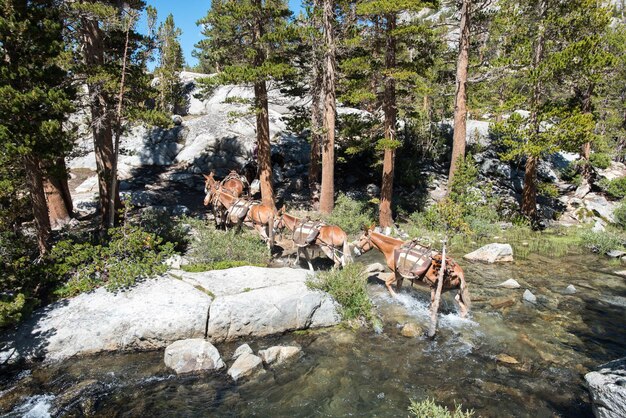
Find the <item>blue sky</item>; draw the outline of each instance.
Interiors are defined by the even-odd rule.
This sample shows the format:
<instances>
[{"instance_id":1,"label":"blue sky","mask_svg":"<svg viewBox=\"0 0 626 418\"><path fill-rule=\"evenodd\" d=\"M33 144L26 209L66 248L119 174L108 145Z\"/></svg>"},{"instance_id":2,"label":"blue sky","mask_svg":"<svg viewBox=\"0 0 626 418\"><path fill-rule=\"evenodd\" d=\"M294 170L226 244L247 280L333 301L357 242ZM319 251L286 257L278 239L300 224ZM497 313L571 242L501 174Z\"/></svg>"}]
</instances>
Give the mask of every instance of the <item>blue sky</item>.
<instances>
[{"instance_id":1,"label":"blue sky","mask_svg":"<svg viewBox=\"0 0 626 418\"><path fill-rule=\"evenodd\" d=\"M173 14L176 26L182 30L182 34L180 40L184 55L186 64L193 65L197 64L197 60L191 56L194 46L202 38L200 28L196 25L196 21L203 17L210 7L210 0L146 0L148 4L153 6L157 9L159 22L163 21L169 13ZM289 0L290 8L296 13L300 10L301 0ZM138 30L143 32L147 31L147 26L144 18L139 24ZM148 67L153 68L156 63L153 63Z\"/></svg>"}]
</instances>

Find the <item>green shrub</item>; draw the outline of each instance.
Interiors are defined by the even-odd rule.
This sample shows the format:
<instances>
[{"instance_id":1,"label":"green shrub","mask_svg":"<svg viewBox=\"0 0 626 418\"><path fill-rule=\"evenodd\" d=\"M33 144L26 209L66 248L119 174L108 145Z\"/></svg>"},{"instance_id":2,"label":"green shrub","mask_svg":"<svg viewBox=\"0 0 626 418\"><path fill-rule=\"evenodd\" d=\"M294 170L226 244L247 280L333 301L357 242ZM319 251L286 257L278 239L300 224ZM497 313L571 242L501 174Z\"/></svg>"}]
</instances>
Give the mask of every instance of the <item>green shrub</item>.
<instances>
[{"instance_id":1,"label":"green shrub","mask_svg":"<svg viewBox=\"0 0 626 418\"><path fill-rule=\"evenodd\" d=\"M153 208L148 208L142 212L137 222L144 231L152 233L162 238L164 242L168 242L172 243L177 251L184 251L189 241L189 234L187 229L180 220L170 215L168 211L164 210L160 210Z\"/></svg>"},{"instance_id":2,"label":"green shrub","mask_svg":"<svg viewBox=\"0 0 626 418\"><path fill-rule=\"evenodd\" d=\"M615 209L613 214L616 222L622 229L626 230L626 199L625 199L620 202L620 203Z\"/></svg>"},{"instance_id":3,"label":"green shrub","mask_svg":"<svg viewBox=\"0 0 626 418\"><path fill-rule=\"evenodd\" d=\"M604 254L609 251L614 250L623 250L625 249L624 245L625 241L624 237L610 231L596 232L586 229L580 233L580 242L581 246L592 251L600 254Z\"/></svg>"},{"instance_id":4,"label":"green shrub","mask_svg":"<svg viewBox=\"0 0 626 418\"><path fill-rule=\"evenodd\" d=\"M342 317L346 320L361 319L369 323L373 322L375 318L372 304L367 291L367 276L361 265L352 263L346 266L342 269L335 269L318 273L316 277L310 277L307 282L307 287L324 291L332 295L341 306Z\"/></svg>"},{"instance_id":5,"label":"green shrub","mask_svg":"<svg viewBox=\"0 0 626 418\"><path fill-rule=\"evenodd\" d=\"M419 402L412 399L408 409L410 415L419 418L470 418L474 416L474 410L467 411L463 411L461 405L455 405L455 410L452 412L445 407L437 405L434 400L427 399Z\"/></svg>"},{"instance_id":6,"label":"green shrub","mask_svg":"<svg viewBox=\"0 0 626 418\"><path fill-rule=\"evenodd\" d=\"M20 321L24 313L26 306L26 297L22 292L14 295L0 295L0 328L14 324Z\"/></svg>"},{"instance_id":7,"label":"green shrub","mask_svg":"<svg viewBox=\"0 0 626 418\"><path fill-rule=\"evenodd\" d=\"M621 199L626 197L626 177L623 177L611 180L603 179L598 182L598 185L611 197L615 199Z\"/></svg>"},{"instance_id":8,"label":"green shrub","mask_svg":"<svg viewBox=\"0 0 626 418\"><path fill-rule=\"evenodd\" d=\"M227 232L217 230L211 225L202 220L192 219L186 219L193 229L193 237L190 241L187 255L193 264L207 266L212 265L216 266L220 263L241 263L238 265L268 265L270 257L268 249L256 232L244 231L237 233L232 230Z\"/></svg>"},{"instance_id":9,"label":"green shrub","mask_svg":"<svg viewBox=\"0 0 626 418\"><path fill-rule=\"evenodd\" d=\"M325 219L328 223L340 226L346 233L351 234L359 233L363 225L369 225L374 222L375 216L373 207L368 201L360 201L352 199L344 194L340 193L337 198L332 214Z\"/></svg>"},{"instance_id":10,"label":"green shrub","mask_svg":"<svg viewBox=\"0 0 626 418\"><path fill-rule=\"evenodd\" d=\"M109 240L103 244L84 243L67 240L57 243L52 250L49 257L50 263L46 269L49 276L64 278L64 284L56 290L57 295L65 298L103 286L110 290L114 290L135 284L137 279L151 277L165 272L168 268L163 262L174 253L172 243L163 244L161 238L134 225L127 224L119 228L109 230Z\"/></svg>"},{"instance_id":11,"label":"green shrub","mask_svg":"<svg viewBox=\"0 0 626 418\"><path fill-rule=\"evenodd\" d=\"M551 183L543 182L539 182L537 186L537 193L542 196L550 198L556 198L559 196L559 192L558 188L555 184Z\"/></svg>"},{"instance_id":12,"label":"green shrub","mask_svg":"<svg viewBox=\"0 0 626 418\"><path fill-rule=\"evenodd\" d=\"M611 157L609 154L600 152L595 152L590 155L589 161L592 166L596 168L603 169L610 167L611 163Z\"/></svg>"}]
</instances>

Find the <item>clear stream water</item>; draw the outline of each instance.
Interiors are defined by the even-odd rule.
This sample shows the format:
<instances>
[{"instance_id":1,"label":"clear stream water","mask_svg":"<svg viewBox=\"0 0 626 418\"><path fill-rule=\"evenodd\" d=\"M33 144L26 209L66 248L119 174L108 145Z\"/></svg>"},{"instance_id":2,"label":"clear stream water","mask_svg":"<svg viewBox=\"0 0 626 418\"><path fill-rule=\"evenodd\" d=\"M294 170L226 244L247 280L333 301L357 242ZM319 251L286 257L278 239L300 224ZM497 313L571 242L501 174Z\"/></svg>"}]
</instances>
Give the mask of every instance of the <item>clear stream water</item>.
<instances>
[{"instance_id":1,"label":"clear stream water","mask_svg":"<svg viewBox=\"0 0 626 418\"><path fill-rule=\"evenodd\" d=\"M10 417L73 416L164 417L181 416L338 417L355 416L406 417L410 399L434 398L439 403L452 407L458 403L484 417L518 416L522 417L593 416L582 376L599 364L626 355L626 279L613 272L624 268L598 256L574 254L556 259L537 255L505 265L490 265L461 262L469 281L474 302L470 319L461 319L456 313L450 294L445 298L438 336L433 342L423 337L407 338L400 335L404 323L414 323L426 329L428 322L428 292L405 287L397 300L390 298L381 283L371 282L370 290L384 324L381 334L368 329L353 330L341 328L289 334L274 338L248 342L255 350L278 344L299 344L304 354L297 360L267 371L244 383L232 384L225 372L177 377L163 366L163 351L97 356L70 360L55 366L10 371L0 378L0 412ZM500 288L495 285L509 278L515 278L523 288L514 290ZM521 301L524 288L529 288L538 298L537 306ZM240 342L217 346L227 361ZM496 360L501 353L513 357L519 363L509 364ZM379 255L371 253L359 262L380 261ZM570 284L576 286L577 294L566 295L563 290Z\"/></svg>"}]
</instances>

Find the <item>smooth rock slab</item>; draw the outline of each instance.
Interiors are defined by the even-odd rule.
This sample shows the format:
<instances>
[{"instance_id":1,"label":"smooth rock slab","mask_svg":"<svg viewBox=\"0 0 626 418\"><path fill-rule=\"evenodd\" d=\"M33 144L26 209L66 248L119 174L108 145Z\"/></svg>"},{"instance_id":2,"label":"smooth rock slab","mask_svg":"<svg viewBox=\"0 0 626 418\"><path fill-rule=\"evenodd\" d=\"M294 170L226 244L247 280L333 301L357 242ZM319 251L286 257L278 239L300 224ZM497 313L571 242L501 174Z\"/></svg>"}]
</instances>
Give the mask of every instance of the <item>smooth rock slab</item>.
<instances>
[{"instance_id":1,"label":"smooth rock slab","mask_svg":"<svg viewBox=\"0 0 626 418\"><path fill-rule=\"evenodd\" d=\"M278 365L282 363L292 357L296 356L301 352L301 348L294 346L274 346L267 349L259 351L259 355L264 363Z\"/></svg>"},{"instance_id":2,"label":"smooth rock slab","mask_svg":"<svg viewBox=\"0 0 626 418\"><path fill-rule=\"evenodd\" d=\"M109 351L160 349L175 341L182 339L204 337L207 315L212 299L205 293L181 281L166 276L142 282L129 290L113 293L102 288L54 303L37 311L32 318L22 324L14 335L8 337L10 353L15 348L11 361L21 358L28 360L42 358L48 362L60 361L76 355L88 354Z\"/></svg>"},{"instance_id":3,"label":"smooth rock slab","mask_svg":"<svg viewBox=\"0 0 626 418\"><path fill-rule=\"evenodd\" d=\"M257 371L263 369L263 362L261 358L251 353L245 353L240 355L229 369L227 373L236 381L244 377L250 376Z\"/></svg>"},{"instance_id":4,"label":"smooth rock slab","mask_svg":"<svg viewBox=\"0 0 626 418\"><path fill-rule=\"evenodd\" d=\"M592 398L593 411L595 416L599 418L611 418L626 417L626 357L601 365L598 371L590 372L585 375L585 379Z\"/></svg>"},{"instance_id":5,"label":"smooth rock slab","mask_svg":"<svg viewBox=\"0 0 626 418\"><path fill-rule=\"evenodd\" d=\"M178 374L200 371L207 371L218 370L225 367L218 350L209 342L203 339L188 339L177 341L171 344L165 349L164 360L166 366L172 369Z\"/></svg>"},{"instance_id":6,"label":"smooth rock slab","mask_svg":"<svg viewBox=\"0 0 626 418\"><path fill-rule=\"evenodd\" d=\"M493 243L484 246L464 256L465 259L473 261L480 261L489 263L502 262L513 262L513 251L510 244L505 244Z\"/></svg>"}]
</instances>

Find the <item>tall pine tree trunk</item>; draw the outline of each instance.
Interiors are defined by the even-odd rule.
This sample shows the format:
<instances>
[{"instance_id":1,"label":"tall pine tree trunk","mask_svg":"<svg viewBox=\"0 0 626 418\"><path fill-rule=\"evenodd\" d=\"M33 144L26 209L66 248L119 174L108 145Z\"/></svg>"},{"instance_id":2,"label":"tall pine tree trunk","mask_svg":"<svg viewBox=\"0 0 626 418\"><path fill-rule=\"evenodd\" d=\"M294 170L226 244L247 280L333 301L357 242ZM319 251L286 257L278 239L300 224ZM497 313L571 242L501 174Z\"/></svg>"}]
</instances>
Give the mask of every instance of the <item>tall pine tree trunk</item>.
<instances>
[{"instance_id":1,"label":"tall pine tree trunk","mask_svg":"<svg viewBox=\"0 0 626 418\"><path fill-rule=\"evenodd\" d=\"M44 179L41 164L38 158L32 155L29 155L23 158L28 181L28 186L32 202L32 207L37 237L37 242L40 255L46 254L49 249L49 240L51 229L48 213L48 208L44 191Z\"/></svg>"},{"instance_id":2,"label":"tall pine tree trunk","mask_svg":"<svg viewBox=\"0 0 626 418\"><path fill-rule=\"evenodd\" d=\"M101 82L96 81L87 83L90 99L90 106L92 121L92 129L94 140L94 147L98 180L101 215L100 223L102 228L106 229L108 223L110 206L109 202L113 199L119 206L119 192L114 197L110 188L113 175L113 167L114 151L113 146L112 123L113 114L109 110L111 100L105 92ZM103 35L97 20L83 19L85 31L84 42L84 55L86 64L90 67L96 67L103 66L105 62L104 53Z\"/></svg>"},{"instance_id":3,"label":"tall pine tree trunk","mask_svg":"<svg viewBox=\"0 0 626 418\"><path fill-rule=\"evenodd\" d=\"M461 11L459 52L457 62L455 103L454 114L454 123L453 144L448 181L448 193L450 190L453 179L458 166L459 158L465 157L466 138L467 98L467 83L469 59L470 33L470 14L471 0L462 0Z\"/></svg>"},{"instance_id":4,"label":"tall pine tree trunk","mask_svg":"<svg viewBox=\"0 0 626 418\"><path fill-rule=\"evenodd\" d=\"M69 222L73 215L73 204L69 189L67 178L67 172L64 159L60 157L56 163L54 169L50 170L44 178L44 188L47 204L50 224L52 229L60 228Z\"/></svg>"},{"instance_id":5,"label":"tall pine tree trunk","mask_svg":"<svg viewBox=\"0 0 626 418\"><path fill-rule=\"evenodd\" d=\"M308 178L311 200L314 209L319 209L320 189L320 183L319 185L321 170L320 162L321 156L321 144L323 140L323 120L322 97L323 93L324 71L323 67L324 63L323 56L318 45L312 45L314 49L313 58L313 73L311 91L312 100L311 109L311 143L310 162L308 174ZM314 0L314 12L313 25L316 31L321 28L318 17L320 6L320 0Z\"/></svg>"},{"instance_id":6,"label":"tall pine tree trunk","mask_svg":"<svg viewBox=\"0 0 626 418\"><path fill-rule=\"evenodd\" d=\"M539 157L535 155L529 154L526 161L521 210L523 215L533 220L536 218L537 212L536 208L537 186L537 169ZM532 135L531 142L538 142L538 137L540 134L540 123L538 115L542 92L542 84L541 79L537 78L533 87L533 92L531 100L531 110L529 123L532 130L530 135ZM541 21L538 29L533 52L533 70L537 70L543 59L543 54L545 35L545 23L543 21L547 5L545 0L543 0L538 3L539 11L538 16Z\"/></svg>"},{"instance_id":7,"label":"tall pine tree trunk","mask_svg":"<svg viewBox=\"0 0 626 418\"><path fill-rule=\"evenodd\" d=\"M396 102L395 81L392 75L387 74L384 83L383 109L384 115L384 125L386 146L384 152L383 170L380 199L379 212L379 223L381 227L388 227L393 225L392 211L391 206L392 202L395 158L395 147L392 142L396 140L396 121L397 113ZM389 71L393 70L396 65L396 47L394 31L396 27L396 16L392 14L387 15L385 67Z\"/></svg>"},{"instance_id":8,"label":"tall pine tree trunk","mask_svg":"<svg viewBox=\"0 0 626 418\"><path fill-rule=\"evenodd\" d=\"M324 139L322 153L322 177L320 201L320 212L330 214L334 207L334 151L335 129L336 105L336 94L335 90L336 78L336 48L334 36L334 0L324 0L323 21L325 40L324 93L324 118L323 122L324 132Z\"/></svg>"},{"instance_id":9,"label":"tall pine tree trunk","mask_svg":"<svg viewBox=\"0 0 626 418\"><path fill-rule=\"evenodd\" d=\"M269 119L267 90L265 81L259 81L254 84L257 133L257 148L259 171L259 176L262 200L263 204L275 209L274 193L273 189L272 178L271 151L270 140Z\"/></svg>"}]
</instances>

